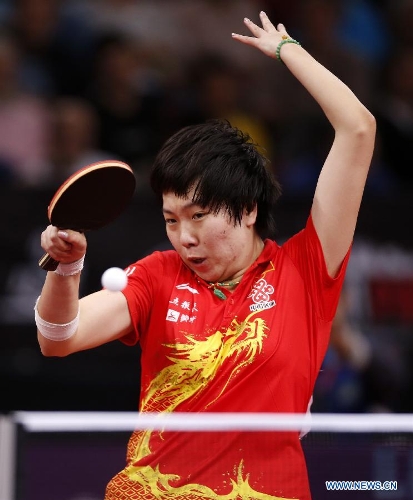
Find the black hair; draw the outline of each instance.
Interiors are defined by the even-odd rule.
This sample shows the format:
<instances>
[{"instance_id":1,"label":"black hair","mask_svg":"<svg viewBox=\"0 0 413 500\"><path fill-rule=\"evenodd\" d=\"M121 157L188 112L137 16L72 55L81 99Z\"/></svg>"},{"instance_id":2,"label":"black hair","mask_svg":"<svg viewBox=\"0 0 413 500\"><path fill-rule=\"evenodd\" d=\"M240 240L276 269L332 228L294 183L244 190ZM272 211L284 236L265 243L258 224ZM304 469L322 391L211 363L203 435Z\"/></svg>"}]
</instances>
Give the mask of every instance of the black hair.
<instances>
[{"instance_id":1,"label":"black hair","mask_svg":"<svg viewBox=\"0 0 413 500\"><path fill-rule=\"evenodd\" d=\"M244 211L251 212L257 205L257 218L255 226L261 237L271 236L275 231L275 223L274 214L276 202L281 194L281 187L268 167L268 160L248 134L234 127L226 120L213 119L200 124L186 126L172 135L162 146L155 159L151 170L150 181L154 193L161 199L163 194L171 192L180 197L185 197L194 187L193 202L203 208L208 207L213 213L217 213L224 208L235 225L240 224Z\"/></svg>"}]
</instances>

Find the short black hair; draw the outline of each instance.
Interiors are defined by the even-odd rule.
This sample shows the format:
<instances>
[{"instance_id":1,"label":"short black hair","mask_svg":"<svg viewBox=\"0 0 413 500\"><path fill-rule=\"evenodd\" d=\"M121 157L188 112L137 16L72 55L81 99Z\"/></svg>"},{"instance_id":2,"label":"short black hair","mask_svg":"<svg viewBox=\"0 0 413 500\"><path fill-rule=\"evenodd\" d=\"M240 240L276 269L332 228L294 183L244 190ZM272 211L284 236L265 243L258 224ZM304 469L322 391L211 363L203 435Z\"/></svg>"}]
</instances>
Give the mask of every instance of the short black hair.
<instances>
[{"instance_id":1,"label":"short black hair","mask_svg":"<svg viewBox=\"0 0 413 500\"><path fill-rule=\"evenodd\" d=\"M163 194L171 192L180 197L185 197L194 188L193 202L216 213L222 209L226 210L234 224L241 222L244 211L251 212L257 205L257 220L255 226L258 233L264 238L275 233L275 222L274 215L276 202L281 194L281 187L273 174L268 167L268 160L248 134L231 125L228 120L212 119L200 124L186 126L173 134L163 145L155 158L150 175L150 184L155 194L161 199Z\"/></svg>"}]
</instances>

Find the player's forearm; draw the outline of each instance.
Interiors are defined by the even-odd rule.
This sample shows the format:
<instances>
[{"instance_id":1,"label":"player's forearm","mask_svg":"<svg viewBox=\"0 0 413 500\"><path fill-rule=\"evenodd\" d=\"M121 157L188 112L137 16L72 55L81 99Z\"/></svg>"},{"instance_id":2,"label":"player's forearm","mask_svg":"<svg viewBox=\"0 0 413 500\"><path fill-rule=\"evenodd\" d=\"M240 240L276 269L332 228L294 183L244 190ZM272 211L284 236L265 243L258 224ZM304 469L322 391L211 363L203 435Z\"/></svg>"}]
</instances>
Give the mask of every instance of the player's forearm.
<instances>
[{"instance_id":1,"label":"player's forearm","mask_svg":"<svg viewBox=\"0 0 413 500\"><path fill-rule=\"evenodd\" d=\"M48 356L65 356L74 351L71 346L78 327L80 273L72 276L61 276L53 272L48 272L46 278L41 294L35 307L35 312L38 335L38 341L43 355Z\"/></svg>"},{"instance_id":2,"label":"player's forearm","mask_svg":"<svg viewBox=\"0 0 413 500\"><path fill-rule=\"evenodd\" d=\"M38 312L42 319L51 323L62 324L69 322L76 316L79 306L78 300L79 296L80 277L84 265L87 243L84 235L74 231L61 231L50 224L42 234L41 239L43 249L46 253L59 262L56 270L47 272L45 277L45 281L38 304Z\"/></svg>"},{"instance_id":3,"label":"player's forearm","mask_svg":"<svg viewBox=\"0 0 413 500\"><path fill-rule=\"evenodd\" d=\"M38 304L38 310L41 317L47 321L54 323L66 323L72 320L77 314L79 306L79 297L80 273L72 276L60 276L53 272L48 272L45 281Z\"/></svg>"}]
</instances>

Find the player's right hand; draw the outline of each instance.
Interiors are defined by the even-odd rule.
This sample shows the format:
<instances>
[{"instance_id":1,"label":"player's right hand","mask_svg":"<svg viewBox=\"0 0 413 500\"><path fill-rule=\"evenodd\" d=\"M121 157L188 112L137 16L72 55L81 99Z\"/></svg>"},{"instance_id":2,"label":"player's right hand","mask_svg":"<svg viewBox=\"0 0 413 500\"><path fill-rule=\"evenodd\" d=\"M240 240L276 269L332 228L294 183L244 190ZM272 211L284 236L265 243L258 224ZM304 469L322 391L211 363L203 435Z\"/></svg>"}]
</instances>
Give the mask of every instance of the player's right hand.
<instances>
[{"instance_id":1,"label":"player's right hand","mask_svg":"<svg viewBox=\"0 0 413 500\"><path fill-rule=\"evenodd\" d=\"M62 263L69 263L77 261L85 255L87 247L87 241L84 234L73 230L60 229L50 224L41 234L41 246L48 255L55 260Z\"/></svg>"}]
</instances>

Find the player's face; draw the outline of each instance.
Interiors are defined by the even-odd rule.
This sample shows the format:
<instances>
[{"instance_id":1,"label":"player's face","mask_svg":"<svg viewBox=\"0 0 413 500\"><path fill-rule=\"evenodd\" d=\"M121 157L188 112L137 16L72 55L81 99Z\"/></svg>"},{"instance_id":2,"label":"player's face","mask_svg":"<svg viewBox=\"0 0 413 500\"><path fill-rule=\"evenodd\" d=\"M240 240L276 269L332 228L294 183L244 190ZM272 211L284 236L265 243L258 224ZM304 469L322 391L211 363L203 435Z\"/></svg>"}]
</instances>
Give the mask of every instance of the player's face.
<instances>
[{"instance_id":1,"label":"player's face","mask_svg":"<svg viewBox=\"0 0 413 500\"><path fill-rule=\"evenodd\" d=\"M234 222L229 220L228 214L223 211L215 214L193 203L191 192L186 198L181 198L172 193L163 194L163 210L168 238L187 266L206 281L216 282L235 278L244 272L255 259L261 250L263 243L255 231L256 209L248 214L244 214L241 223L234 226Z\"/></svg>"}]
</instances>

